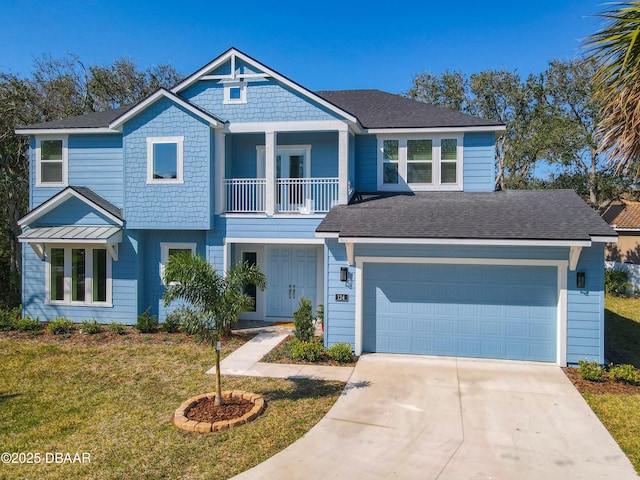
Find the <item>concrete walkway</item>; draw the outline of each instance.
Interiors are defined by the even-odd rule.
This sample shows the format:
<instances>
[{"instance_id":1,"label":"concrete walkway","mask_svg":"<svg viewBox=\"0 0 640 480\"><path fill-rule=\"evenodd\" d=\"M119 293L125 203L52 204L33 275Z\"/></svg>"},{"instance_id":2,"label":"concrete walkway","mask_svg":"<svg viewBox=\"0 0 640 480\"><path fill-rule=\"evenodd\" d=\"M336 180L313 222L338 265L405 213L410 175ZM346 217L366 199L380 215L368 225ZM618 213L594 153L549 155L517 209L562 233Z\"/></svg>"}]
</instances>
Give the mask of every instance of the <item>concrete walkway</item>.
<instances>
[{"instance_id":1,"label":"concrete walkway","mask_svg":"<svg viewBox=\"0 0 640 480\"><path fill-rule=\"evenodd\" d=\"M348 381L354 369L350 367L341 367L308 365L264 363L259 361L291 333L291 327L279 326L272 326L254 329L260 333L221 361L221 375L249 376L296 379L305 378L319 380L335 380L344 382ZM205 373L215 374L215 366Z\"/></svg>"},{"instance_id":2,"label":"concrete walkway","mask_svg":"<svg viewBox=\"0 0 640 480\"><path fill-rule=\"evenodd\" d=\"M337 478L364 479L489 479L496 480L583 479L622 480L638 479L630 462L559 367L547 364L379 354L369 354L361 357L345 390L328 414L302 438L275 456L234 478L245 480L282 478L307 480Z\"/></svg>"}]
</instances>

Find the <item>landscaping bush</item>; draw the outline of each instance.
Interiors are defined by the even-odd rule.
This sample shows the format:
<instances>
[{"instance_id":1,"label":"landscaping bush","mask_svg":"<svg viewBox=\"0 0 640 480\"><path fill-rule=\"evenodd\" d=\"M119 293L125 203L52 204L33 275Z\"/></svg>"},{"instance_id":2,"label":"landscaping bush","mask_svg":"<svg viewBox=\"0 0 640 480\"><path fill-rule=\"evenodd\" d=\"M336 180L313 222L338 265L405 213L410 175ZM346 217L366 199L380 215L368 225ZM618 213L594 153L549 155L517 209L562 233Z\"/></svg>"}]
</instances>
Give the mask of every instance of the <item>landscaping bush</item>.
<instances>
[{"instance_id":1,"label":"landscaping bush","mask_svg":"<svg viewBox=\"0 0 640 480\"><path fill-rule=\"evenodd\" d=\"M632 365L626 364L619 365L615 365L612 363L609 367L609 377L615 380L631 384L635 384L640 383L640 374L636 368Z\"/></svg>"},{"instance_id":2,"label":"landscaping bush","mask_svg":"<svg viewBox=\"0 0 640 480\"><path fill-rule=\"evenodd\" d=\"M73 322L65 317L56 317L56 319L49 322L47 326L47 330L51 333L55 335L64 335L72 333Z\"/></svg>"},{"instance_id":3,"label":"landscaping bush","mask_svg":"<svg viewBox=\"0 0 640 480\"><path fill-rule=\"evenodd\" d=\"M617 296L625 295L627 291L631 290L632 286L629 280L628 272L620 269L606 268L604 273L605 279L605 292L612 295Z\"/></svg>"},{"instance_id":4,"label":"landscaping bush","mask_svg":"<svg viewBox=\"0 0 640 480\"><path fill-rule=\"evenodd\" d=\"M353 354L351 346L349 343L339 342L333 345L327 349L327 353L329 357L336 361L340 363L348 363L353 361Z\"/></svg>"},{"instance_id":5,"label":"landscaping bush","mask_svg":"<svg viewBox=\"0 0 640 480\"><path fill-rule=\"evenodd\" d=\"M94 319L90 321L86 320L82 321L81 326L81 333L83 333L91 335L95 334L100 333L102 329L100 324Z\"/></svg>"},{"instance_id":6,"label":"landscaping bush","mask_svg":"<svg viewBox=\"0 0 640 480\"><path fill-rule=\"evenodd\" d=\"M305 342L294 338L290 343L291 351L291 357L294 359L299 359L314 362L318 361L322 353L323 348L321 343L316 341Z\"/></svg>"},{"instance_id":7,"label":"landscaping bush","mask_svg":"<svg viewBox=\"0 0 640 480\"><path fill-rule=\"evenodd\" d=\"M168 314L162 326L163 331L167 333L174 333L178 331L182 322L183 313L180 308Z\"/></svg>"},{"instance_id":8,"label":"landscaping bush","mask_svg":"<svg viewBox=\"0 0 640 480\"><path fill-rule=\"evenodd\" d=\"M321 325L325 324L324 323L324 308L323 304L319 304L317 307L316 312L316 317L315 321Z\"/></svg>"},{"instance_id":9,"label":"landscaping bush","mask_svg":"<svg viewBox=\"0 0 640 480\"><path fill-rule=\"evenodd\" d=\"M293 313L295 329L294 330L294 337L301 342L309 342L313 340L314 330L314 316L312 310L312 305L310 300L301 296L298 309Z\"/></svg>"},{"instance_id":10,"label":"landscaping bush","mask_svg":"<svg viewBox=\"0 0 640 480\"><path fill-rule=\"evenodd\" d=\"M124 335L126 332L126 327L124 324L115 322L111 322L107 327L108 332L114 334L120 335Z\"/></svg>"},{"instance_id":11,"label":"landscaping bush","mask_svg":"<svg viewBox=\"0 0 640 480\"><path fill-rule=\"evenodd\" d=\"M150 309L148 308L144 313L138 316L137 321L136 328L142 333L148 333L155 332L158 327L158 320L156 316L150 314Z\"/></svg>"},{"instance_id":12,"label":"landscaping bush","mask_svg":"<svg viewBox=\"0 0 640 480\"><path fill-rule=\"evenodd\" d=\"M28 315L24 318L19 318L14 321L14 329L19 331L38 332L42 329L42 325L38 316L34 320Z\"/></svg>"},{"instance_id":13,"label":"landscaping bush","mask_svg":"<svg viewBox=\"0 0 640 480\"><path fill-rule=\"evenodd\" d=\"M21 315L21 307L17 307L12 309L0 309L0 331L7 331L14 330L16 321L20 319Z\"/></svg>"},{"instance_id":14,"label":"landscaping bush","mask_svg":"<svg viewBox=\"0 0 640 480\"><path fill-rule=\"evenodd\" d=\"M579 360L578 363L579 365L578 372L583 379L590 381L597 382L602 381L604 375L604 371L601 365L596 361L589 362L585 360Z\"/></svg>"}]
</instances>

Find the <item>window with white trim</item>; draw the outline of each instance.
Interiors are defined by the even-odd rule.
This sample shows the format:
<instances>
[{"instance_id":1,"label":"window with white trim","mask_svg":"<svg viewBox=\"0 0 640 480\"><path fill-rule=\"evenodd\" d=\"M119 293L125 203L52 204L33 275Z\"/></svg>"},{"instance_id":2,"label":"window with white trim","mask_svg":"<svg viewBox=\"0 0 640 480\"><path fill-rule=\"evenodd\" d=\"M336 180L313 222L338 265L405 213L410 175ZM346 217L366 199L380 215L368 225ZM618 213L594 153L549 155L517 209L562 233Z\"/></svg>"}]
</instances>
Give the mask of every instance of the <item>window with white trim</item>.
<instances>
[{"instance_id":1,"label":"window with white trim","mask_svg":"<svg viewBox=\"0 0 640 480\"><path fill-rule=\"evenodd\" d=\"M412 190L416 191L439 190L462 190L463 186L462 175L462 165L463 157L462 136L450 135L432 135L428 136L408 135L378 136L378 189L383 190Z\"/></svg>"},{"instance_id":2,"label":"window with white trim","mask_svg":"<svg viewBox=\"0 0 640 480\"><path fill-rule=\"evenodd\" d=\"M68 182L68 150L67 137L40 137L36 139L36 186L51 187L60 187L67 186Z\"/></svg>"},{"instance_id":3,"label":"window with white trim","mask_svg":"<svg viewBox=\"0 0 640 480\"><path fill-rule=\"evenodd\" d=\"M192 254L196 254L196 243L189 243L167 242L163 242L160 244L161 248L161 253L160 276L164 285L164 275L165 265L169 258L173 255L183 252L191 252Z\"/></svg>"},{"instance_id":4,"label":"window with white trim","mask_svg":"<svg viewBox=\"0 0 640 480\"><path fill-rule=\"evenodd\" d=\"M180 136L176 137L147 137L147 184L168 184L183 183L183 153L184 137Z\"/></svg>"},{"instance_id":5,"label":"window with white trim","mask_svg":"<svg viewBox=\"0 0 640 480\"><path fill-rule=\"evenodd\" d=\"M242 104L247 103L247 84L244 82L235 82L231 83L224 84L224 104Z\"/></svg>"},{"instance_id":6,"label":"window with white trim","mask_svg":"<svg viewBox=\"0 0 640 480\"><path fill-rule=\"evenodd\" d=\"M46 293L46 302L52 304L79 305L100 305L109 306L111 302L112 276L111 277L112 260L106 248L83 246L52 246L47 248Z\"/></svg>"}]
</instances>

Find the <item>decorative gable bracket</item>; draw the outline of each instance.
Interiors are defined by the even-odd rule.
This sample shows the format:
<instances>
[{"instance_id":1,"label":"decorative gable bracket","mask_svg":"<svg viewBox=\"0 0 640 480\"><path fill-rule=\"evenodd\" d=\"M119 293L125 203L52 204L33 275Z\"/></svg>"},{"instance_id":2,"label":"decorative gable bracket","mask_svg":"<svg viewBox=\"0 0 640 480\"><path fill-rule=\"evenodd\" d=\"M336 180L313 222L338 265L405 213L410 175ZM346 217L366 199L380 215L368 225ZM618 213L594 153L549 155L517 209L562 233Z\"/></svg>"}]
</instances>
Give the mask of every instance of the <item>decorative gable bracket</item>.
<instances>
[{"instance_id":1,"label":"decorative gable bracket","mask_svg":"<svg viewBox=\"0 0 640 480\"><path fill-rule=\"evenodd\" d=\"M582 248L581 246L571 246L570 248L569 263L569 268L571 271L575 271L579 260Z\"/></svg>"}]
</instances>

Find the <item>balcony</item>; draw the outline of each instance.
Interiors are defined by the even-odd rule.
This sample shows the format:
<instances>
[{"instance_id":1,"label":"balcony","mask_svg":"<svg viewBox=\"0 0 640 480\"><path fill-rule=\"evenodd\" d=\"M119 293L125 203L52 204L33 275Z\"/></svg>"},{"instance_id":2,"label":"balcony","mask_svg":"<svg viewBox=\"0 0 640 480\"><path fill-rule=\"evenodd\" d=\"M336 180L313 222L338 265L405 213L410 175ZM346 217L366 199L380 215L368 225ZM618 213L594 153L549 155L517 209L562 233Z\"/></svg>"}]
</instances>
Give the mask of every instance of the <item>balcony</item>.
<instances>
[{"instance_id":1,"label":"balcony","mask_svg":"<svg viewBox=\"0 0 640 480\"><path fill-rule=\"evenodd\" d=\"M339 178L277 178L274 191L274 197L270 202L267 197L267 181L263 178L241 178L239 179L225 179L225 189L226 193L225 208L226 213L266 213L270 210L276 213L287 214L303 214L326 213L339 202ZM272 201L274 204L272 209L267 208Z\"/></svg>"}]
</instances>

